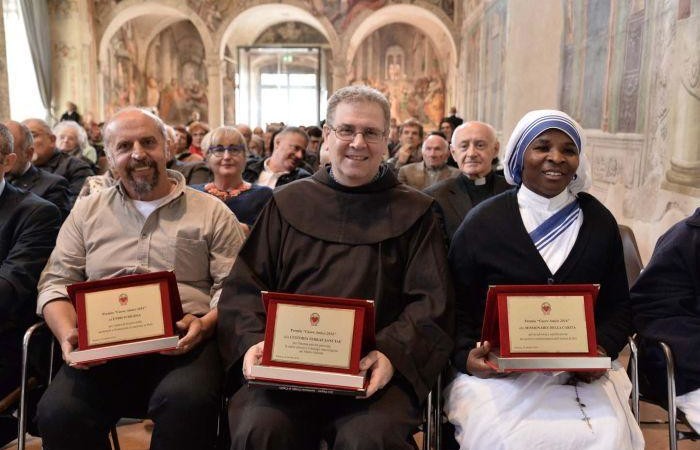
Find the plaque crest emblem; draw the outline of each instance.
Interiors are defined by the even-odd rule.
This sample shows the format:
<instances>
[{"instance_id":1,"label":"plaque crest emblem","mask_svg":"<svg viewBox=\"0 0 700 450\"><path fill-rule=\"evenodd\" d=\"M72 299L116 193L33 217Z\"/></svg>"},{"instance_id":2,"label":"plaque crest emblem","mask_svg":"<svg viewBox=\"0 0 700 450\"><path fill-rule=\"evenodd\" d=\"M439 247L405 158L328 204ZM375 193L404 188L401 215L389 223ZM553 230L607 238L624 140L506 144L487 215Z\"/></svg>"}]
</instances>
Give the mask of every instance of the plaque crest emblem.
<instances>
[{"instance_id":1,"label":"plaque crest emblem","mask_svg":"<svg viewBox=\"0 0 700 450\"><path fill-rule=\"evenodd\" d=\"M551 307L550 303L546 302L543 302L541 305L541 309L544 315L549 315L551 311Z\"/></svg>"},{"instance_id":2,"label":"plaque crest emblem","mask_svg":"<svg viewBox=\"0 0 700 450\"><path fill-rule=\"evenodd\" d=\"M320 315L317 313L312 313L310 316L310 324L313 326L317 326L320 320Z\"/></svg>"},{"instance_id":3,"label":"plaque crest emblem","mask_svg":"<svg viewBox=\"0 0 700 450\"><path fill-rule=\"evenodd\" d=\"M124 293L121 293L118 298L120 305L126 305L128 302L128 295Z\"/></svg>"}]
</instances>

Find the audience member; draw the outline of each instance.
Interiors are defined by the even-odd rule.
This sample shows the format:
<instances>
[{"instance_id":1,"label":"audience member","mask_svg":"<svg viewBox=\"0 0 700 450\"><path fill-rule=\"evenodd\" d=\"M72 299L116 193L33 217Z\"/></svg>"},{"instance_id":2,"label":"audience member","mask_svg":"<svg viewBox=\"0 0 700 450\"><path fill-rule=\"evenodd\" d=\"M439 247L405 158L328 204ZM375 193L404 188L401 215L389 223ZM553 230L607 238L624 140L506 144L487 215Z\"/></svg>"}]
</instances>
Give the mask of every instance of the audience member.
<instances>
[{"instance_id":1,"label":"audience member","mask_svg":"<svg viewBox=\"0 0 700 450\"><path fill-rule=\"evenodd\" d=\"M81 116L77 111L77 105L69 100L66 104L66 111L60 116L60 121L72 121L79 124L82 124L82 120Z\"/></svg>"},{"instance_id":2,"label":"audience member","mask_svg":"<svg viewBox=\"0 0 700 450\"><path fill-rule=\"evenodd\" d=\"M286 184L292 181L310 176L309 172L299 167L303 161L304 151L307 145L308 137L305 132L295 127L286 127L277 134L274 139L274 148L270 157L265 159L255 159L249 160L243 173L243 179L248 182L272 188Z\"/></svg>"},{"instance_id":3,"label":"audience member","mask_svg":"<svg viewBox=\"0 0 700 450\"><path fill-rule=\"evenodd\" d=\"M577 123L560 111L544 110L527 113L515 127L506 151L506 179L518 187L483 202L469 213L453 238L449 253L449 260L457 291L457 333L453 364L459 372L445 391L445 413L456 428L456 438L462 449L508 448L554 448L642 450L645 442L630 409L629 400L631 385L623 367L615 360L632 332L630 301L621 240L617 224L611 213L595 198L582 191L591 185L583 153L583 132ZM599 284L600 289L594 308L598 355L608 355L613 361L613 369L588 372L532 372L497 374L485 359L492 348L489 342L477 343L481 334L486 294L490 285Z\"/></svg>"},{"instance_id":4,"label":"audience member","mask_svg":"<svg viewBox=\"0 0 700 450\"><path fill-rule=\"evenodd\" d=\"M262 128L258 126L256 126L253 131L253 135L257 136L261 138L264 138L264 132Z\"/></svg>"},{"instance_id":5,"label":"audience member","mask_svg":"<svg viewBox=\"0 0 700 450\"><path fill-rule=\"evenodd\" d=\"M248 149L251 156L255 158L265 158L269 156L266 152L265 148L264 139L257 135L253 135Z\"/></svg>"},{"instance_id":6,"label":"audience member","mask_svg":"<svg viewBox=\"0 0 700 450\"><path fill-rule=\"evenodd\" d=\"M65 362L39 403L37 419L44 446L53 450L108 448L106 437L110 428L124 414L146 416L154 420L151 448L176 449L214 449L220 403L221 373L219 354L214 339L220 286L229 271L244 237L233 214L219 201L208 195L186 187L182 175L165 169L169 157L166 145L167 131L161 120L147 111L127 107L113 116L105 126L105 144L111 167L119 179L118 187L100 191L80 201L61 229L55 249L41 277L37 310L44 318L59 342ZM71 355L77 344L76 311L67 298L66 286L76 282L161 270L174 270L185 315L176 325L183 336L178 343L178 348L168 354L152 354L113 360L94 366L73 363Z\"/></svg>"},{"instance_id":7,"label":"audience member","mask_svg":"<svg viewBox=\"0 0 700 450\"><path fill-rule=\"evenodd\" d=\"M323 437L332 449L415 449L412 434L421 422L421 404L447 361L451 346L453 295L446 265L444 245L430 198L399 183L392 171L382 164L389 124L389 103L379 91L363 86L351 86L338 90L329 100L324 137L330 149L331 168L319 170L314 176L276 190L244 245L225 285L220 304L219 340L229 382L240 381L241 371L248 378L252 365L260 361L266 314L259 296L262 290L375 299L376 348L364 355L359 366L370 373L366 399L252 389L242 386L233 394L229 404L229 421L232 449L316 449Z\"/></svg>"},{"instance_id":8,"label":"audience member","mask_svg":"<svg viewBox=\"0 0 700 450\"><path fill-rule=\"evenodd\" d=\"M445 118L443 118L439 125L439 129L445 136L448 142L451 142L454 129L451 122Z\"/></svg>"},{"instance_id":9,"label":"audience member","mask_svg":"<svg viewBox=\"0 0 700 450\"><path fill-rule=\"evenodd\" d=\"M60 213L56 206L32 193L18 188L5 181L4 176L14 167L16 156L13 152L13 136L5 125L0 125L0 312L3 318L0 326L0 398L3 398L20 386L21 362L21 348L23 335L27 327L36 320L34 313L37 291L36 287L39 276L54 246L61 220ZM0 446L4 446L17 436L17 421L5 410L0 420Z\"/></svg>"},{"instance_id":10,"label":"audience member","mask_svg":"<svg viewBox=\"0 0 700 450\"><path fill-rule=\"evenodd\" d=\"M493 172L491 162L499 150L499 144L494 129L488 124L480 122L467 122L456 129L452 137L451 152L461 171L459 176L438 183L428 188L425 192L435 198L440 206L446 236L451 239L464 218L471 209L482 201L500 193L512 187L506 181L504 177Z\"/></svg>"},{"instance_id":11,"label":"audience member","mask_svg":"<svg viewBox=\"0 0 700 450\"><path fill-rule=\"evenodd\" d=\"M285 128L285 124L282 122L277 123L270 123L266 125L266 129L263 135L265 145L265 149L272 153L273 145L273 139L274 135L280 131Z\"/></svg>"},{"instance_id":12,"label":"audience member","mask_svg":"<svg viewBox=\"0 0 700 450\"><path fill-rule=\"evenodd\" d=\"M416 119L408 119L399 127L399 138L400 144L394 155L386 162L397 170L404 165L422 161L421 149L424 133L423 126Z\"/></svg>"},{"instance_id":13,"label":"audience member","mask_svg":"<svg viewBox=\"0 0 700 450\"><path fill-rule=\"evenodd\" d=\"M215 129L205 136L202 147L207 151L206 162L213 175L213 181L205 184L192 185L193 188L206 192L218 198L226 204L236 216L247 235L260 212L272 195L272 191L268 186L254 185L242 179L242 174L246 160L246 148L244 136L239 132L237 128L224 126Z\"/></svg>"},{"instance_id":14,"label":"audience member","mask_svg":"<svg viewBox=\"0 0 700 450\"><path fill-rule=\"evenodd\" d=\"M203 161L203 157L200 155L190 153L190 149L193 141L192 137L184 126L175 126L173 128L176 134L171 157L175 158L184 163L199 162Z\"/></svg>"},{"instance_id":15,"label":"audience member","mask_svg":"<svg viewBox=\"0 0 700 450\"><path fill-rule=\"evenodd\" d=\"M439 135L431 135L422 143L422 157L423 161L409 164L403 166L399 169L398 176L399 181L419 190L429 187L440 181L455 177L460 173L458 169L447 166L447 160L450 154L449 145L445 138Z\"/></svg>"},{"instance_id":16,"label":"audience member","mask_svg":"<svg viewBox=\"0 0 700 450\"><path fill-rule=\"evenodd\" d=\"M634 311L634 322L640 336L639 349L639 372L644 394L653 399L666 401L667 383L665 361L657 342L662 341L670 346L675 358L676 406L684 412L687 420L695 430L700 430L700 332L700 222L700 207L693 215L678 223L659 238L650 261L641 273L631 291L632 307Z\"/></svg>"},{"instance_id":17,"label":"audience member","mask_svg":"<svg viewBox=\"0 0 700 450\"><path fill-rule=\"evenodd\" d=\"M21 122L28 127L32 135L34 143L34 149L33 164L39 168L63 177L69 182L69 205L72 206L86 178L95 174L87 163L78 158L73 157L58 150L55 146L56 138L48 124L40 119L28 119Z\"/></svg>"},{"instance_id":18,"label":"audience member","mask_svg":"<svg viewBox=\"0 0 700 450\"><path fill-rule=\"evenodd\" d=\"M393 157L398 149L400 144L399 139L399 126L397 122L397 119L392 117L390 120L390 124L389 133L387 141L387 148L389 157Z\"/></svg>"},{"instance_id":19,"label":"audience member","mask_svg":"<svg viewBox=\"0 0 700 450\"><path fill-rule=\"evenodd\" d=\"M452 106L449 111L450 115L444 119L451 123L453 131L457 129L456 128L464 123L464 120L460 117L456 116L457 112L456 107Z\"/></svg>"},{"instance_id":20,"label":"audience member","mask_svg":"<svg viewBox=\"0 0 700 450\"><path fill-rule=\"evenodd\" d=\"M187 185L206 183L213 179L213 175L205 163L198 157L192 162L186 162L187 158L180 160L176 157L175 153L169 150L173 148L179 148L182 139L182 135L176 128L166 125L167 133L167 143L168 153L170 158L166 164L166 168L180 172L185 177L185 181Z\"/></svg>"},{"instance_id":21,"label":"audience member","mask_svg":"<svg viewBox=\"0 0 700 450\"><path fill-rule=\"evenodd\" d=\"M322 129L316 126L309 126L306 130L309 139L304 158L305 161L309 167L312 174L319 168L319 155L321 143L323 139L322 133Z\"/></svg>"},{"instance_id":22,"label":"audience member","mask_svg":"<svg viewBox=\"0 0 700 450\"><path fill-rule=\"evenodd\" d=\"M6 121L5 125L13 136L16 160L9 172L5 174L5 180L16 187L29 191L44 199L49 201L58 207L64 220L70 211L69 200L69 188L67 180L61 176L36 168L31 162L34 154L33 140L30 130L24 125L15 121Z\"/></svg>"},{"instance_id":23,"label":"audience member","mask_svg":"<svg viewBox=\"0 0 700 450\"><path fill-rule=\"evenodd\" d=\"M244 124L239 124L235 125L235 127L241 134L243 137L247 148L248 147L250 146L250 142L253 134L251 129L248 125Z\"/></svg>"},{"instance_id":24,"label":"audience member","mask_svg":"<svg viewBox=\"0 0 700 450\"><path fill-rule=\"evenodd\" d=\"M210 131L209 127L206 123L195 121L188 125L187 130L193 139L189 148L189 153L193 155L197 155L203 159L204 157L203 152L201 148L201 144L203 137Z\"/></svg>"},{"instance_id":25,"label":"audience member","mask_svg":"<svg viewBox=\"0 0 700 450\"><path fill-rule=\"evenodd\" d=\"M53 129L53 133L56 137L56 146L59 150L72 156L83 160L94 168L97 162L97 155L96 150L89 145L86 131L78 123L71 121L64 121L57 124Z\"/></svg>"}]
</instances>

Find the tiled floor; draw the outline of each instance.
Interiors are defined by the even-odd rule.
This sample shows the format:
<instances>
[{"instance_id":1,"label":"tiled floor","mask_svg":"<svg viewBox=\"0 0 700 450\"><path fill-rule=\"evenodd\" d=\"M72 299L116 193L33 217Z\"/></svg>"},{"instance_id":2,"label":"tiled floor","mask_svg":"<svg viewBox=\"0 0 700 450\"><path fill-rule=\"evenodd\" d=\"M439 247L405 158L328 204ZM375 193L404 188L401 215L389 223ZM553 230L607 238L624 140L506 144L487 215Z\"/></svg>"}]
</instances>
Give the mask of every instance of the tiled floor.
<instances>
[{"instance_id":1,"label":"tiled floor","mask_svg":"<svg viewBox=\"0 0 700 450\"><path fill-rule=\"evenodd\" d=\"M117 429L122 450L148 450L150 435L150 427L148 422L140 423L136 423L121 426ZM668 441L667 428L666 424L644 424L642 428L646 442L646 450L668 450ZM642 419L646 421L657 420L664 420L665 416L665 412L657 407L642 403L641 407L642 411ZM700 442L683 441L679 443L679 450L700 450ZM27 445L27 450L41 450L41 440L33 437L28 440ZM16 448L16 443L14 443L2 448L5 449L11 449Z\"/></svg>"}]
</instances>

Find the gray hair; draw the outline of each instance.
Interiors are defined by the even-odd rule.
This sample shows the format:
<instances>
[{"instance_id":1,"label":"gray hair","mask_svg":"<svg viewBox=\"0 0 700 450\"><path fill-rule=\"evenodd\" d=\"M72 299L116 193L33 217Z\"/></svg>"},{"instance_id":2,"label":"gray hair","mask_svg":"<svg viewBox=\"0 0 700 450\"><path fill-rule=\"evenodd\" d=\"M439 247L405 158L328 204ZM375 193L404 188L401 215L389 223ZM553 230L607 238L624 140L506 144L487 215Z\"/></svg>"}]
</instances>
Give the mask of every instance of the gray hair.
<instances>
[{"instance_id":1,"label":"gray hair","mask_svg":"<svg viewBox=\"0 0 700 450\"><path fill-rule=\"evenodd\" d=\"M441 140L439 141L444 144L445 149L449 151L450 145L448 141L443 137L442 133L438 134L439 133L430 133L423 142L421 148L421 150L425 150L426 143L430 137L437 137Z\"/></svg>"},{"instance_id":2,"label":"gray hair","mask_svg":"<svg viewBox=\"0 0 700 450\"><path fill-rule=\"evenodd\" d=\"M451 139L451 144L454 148L456 145L456 138L459 130L465 129L472 125L481 125L486 127L491 133L494 141L498 141L497 133L494 127L490 124L484 122L478 121L469 121L465 122L454 129Z\"/></svg>"},{"instance_id":3,"label":"gray hair","mask_svg":"<svg viewBox=\"0 0 700 450\"><path fill-rule=\"evenodd\" d=\"M71 129L75 131L77 136L78 146L80 149L82 151L86 149L88 144L87 134L84 128L77 123L73 121L60 121L53 129L53 134L57 136L62 130L67 129Z\"/></svg>"},{"instance_id":4,"label":"gray hair","mask_svg":"<svg viewBox=\"0 0 700 450\"><path fill-rule=\"evenodd\" d=\"M309 141L309 137L305 130L299 127L287 126L275 135L275 140L276 140L287 134L297 134L301 136L305 139L307 146Z\"/></svg>"},{"instance_id":5,"label":"gray hair","mask_svg":"<svg viewBox=\"0 0 700 450\"><path fill-rule=\"evenodd\" d=\"M247 145L244 137L240 131L236 127L230 126L220 126L210 131L203 137L201 146L202 150L206 154L208 151L209 147L222 140L227 138L238 137L245 148L247 154Z\"/></svg>"},{"instance_id":6,"label":"gray hair","mask_svg":"<svg viewBox=\"0 0 700 450\"><path fill-rule=\"evenodd\" d=\"M165 123L157 116L147 109L132 106L126 107L118 111L108 119L103 128L104 148L111 151L113 144L113 132L111 128L112 123L122 114L135 111L139 112L153 121L156 125L164 140L166 146L167 148L168 136L168 132Z\"/></svg>"},{"instance_id":7,"label":"gray hair","mask_svg":"<svg viewBox=\"0 0 700 450\"><path fill-rule=\"evenodd\" d=\"M330 125L334 125L335 113L337 106L341 103L359 103L368 102L377 104L381 107L384 117L384 128L385 134L388 130L390 119L390 105L387 99L380 91L365 85L353 85L344 87L336 91L328 100L326 117L327 121Z\"/></svg>"},{"instance_id":8,"label":"gray hair","mask_svg":"<svg viewBox=\"0 0 700 450\"><path fill-rule=\"evenodd\" d=\"M33 146L34 142L34 140L30 130L27 126L21 123L18 123L19 127L23 137L23 148L19 150L24 151Z\"/></svg>"},{"instance_id":9,"label":"gray hair","mask_svg":"<svg viewBox=\"0 0 700 450\"><path fill-rule=\"evenodd\" d=\"M0 153L3 157L14 152L14 139L8 127L3 124L0 124Z\"/></svg>"}]
</instances>

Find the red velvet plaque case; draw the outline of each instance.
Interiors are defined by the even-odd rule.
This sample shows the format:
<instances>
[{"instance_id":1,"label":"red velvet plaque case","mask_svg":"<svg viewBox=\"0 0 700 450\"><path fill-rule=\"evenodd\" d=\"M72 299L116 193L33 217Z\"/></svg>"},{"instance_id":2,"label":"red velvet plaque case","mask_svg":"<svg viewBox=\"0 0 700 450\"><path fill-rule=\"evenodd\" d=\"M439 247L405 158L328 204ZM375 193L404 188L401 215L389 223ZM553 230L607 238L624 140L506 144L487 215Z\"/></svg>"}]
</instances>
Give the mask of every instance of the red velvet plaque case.
<instances>
[{"instance_id":1,"label":"red velvet plaque case","mask_svg":"<svg viewBox=\"0 0 700 450\"><path fill-rule=\"evenodd\" d=\"M488 291L482 331L482 341L488 341L493 349L487 361L498 371L558 370L598 370L611 367L610 358L598 356L594 317L594 306L600 285L588 284L572 285L507 285L491 286Z\"/></svg>"},{"instance_id":2,"label":"red velvet plaque case","mask_svg":"<svg viewBox=\"0 0 700 450\"><path fill-rule=\"evenodd\" d=\"M100 280L76 283L67 287L68 294L77 311L78 347L71 355L74 362L87 362L105 360L161 351L175 348L179 339L175 324L183 315L179 293L174 273L163 271L144 274L131 275Z\"/></svg>"},{"instance_id":3,"label":"red velvet plaque case","mask_svg":"<svg viewBox=\"0 0 700 450\"><path fill-rule=\"evenodd\" d=\"M267 313L264 349L261 364L253 366L251 385L255 386L274 387L278 389L361 395L366 389L367 379L360 371L359 364L362 355L374 348L374 304L372 300L353 299L270 292L262 292L262 297Z\"/></svg>"}]
</instances>

